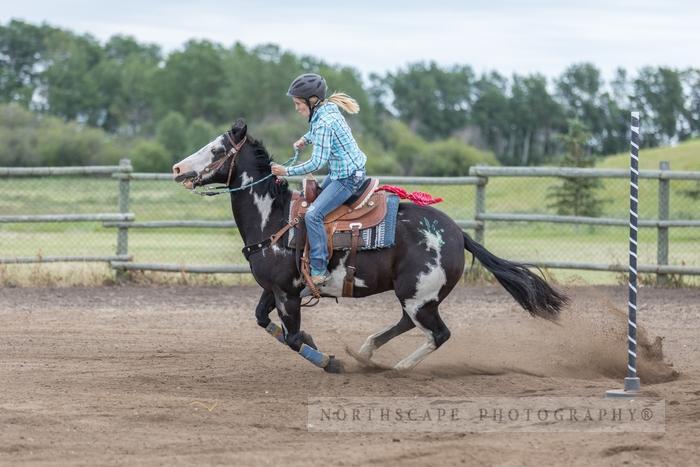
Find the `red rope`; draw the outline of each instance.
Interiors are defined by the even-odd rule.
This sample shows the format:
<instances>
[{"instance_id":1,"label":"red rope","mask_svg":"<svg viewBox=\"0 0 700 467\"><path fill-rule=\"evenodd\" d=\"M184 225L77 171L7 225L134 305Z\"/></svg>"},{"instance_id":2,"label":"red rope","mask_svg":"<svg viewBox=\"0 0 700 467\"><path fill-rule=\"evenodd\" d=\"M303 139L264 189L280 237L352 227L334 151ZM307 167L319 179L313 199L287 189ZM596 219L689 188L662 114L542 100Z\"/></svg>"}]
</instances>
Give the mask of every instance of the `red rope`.
<instances>
[{"instance_id":1,"label":"red rope","mask_svg":"<svg viewBox=\"0 0 700 467\"><path fill-rule=\"evenodd\" d=\"M390 192L396 194L402 199L407 199L411 201L416 205L425 206L438 203L443 201L442 197L434 198L428 193L422 192L413 192L409 193L404 189L400 187L389 185L383 185L378 187L376 191L380 191L381 190Z\"/></svg>"}]
</instances>

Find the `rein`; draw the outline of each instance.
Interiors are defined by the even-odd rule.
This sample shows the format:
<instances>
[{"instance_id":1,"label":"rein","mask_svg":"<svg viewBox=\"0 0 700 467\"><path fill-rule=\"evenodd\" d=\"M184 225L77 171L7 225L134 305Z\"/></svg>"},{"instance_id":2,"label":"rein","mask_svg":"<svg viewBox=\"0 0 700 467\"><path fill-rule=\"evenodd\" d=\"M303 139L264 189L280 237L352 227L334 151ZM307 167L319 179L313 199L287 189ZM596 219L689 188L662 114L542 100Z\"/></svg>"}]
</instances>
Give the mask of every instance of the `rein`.
<instances>
[{"instance_id":1,"label":"rein","mask_svg":"<svg viewBox=\"0 0 700 467\"><path fill-rule=\"evenodd\" d=\"M202 196L214 196L227 193L245 190L264 181L274 175L271 173L257 180L241 186L237 188L230 188L230 181L236 161L236 157L244 143L248 141L246 136L239 144L234 146L225 157L204 168L203 172L210 172L215 165L217 167L213 170L218 170L225 162L229 157L233 156L229 169L226 186L208 188L202 191L197 191L193 188L190 192ZM299 150L295 148L293 157L280 165L286 166L293 165L299 157ZM231 137L227 134L228 139L232 142Z\"/></svg>"}]
</instances>

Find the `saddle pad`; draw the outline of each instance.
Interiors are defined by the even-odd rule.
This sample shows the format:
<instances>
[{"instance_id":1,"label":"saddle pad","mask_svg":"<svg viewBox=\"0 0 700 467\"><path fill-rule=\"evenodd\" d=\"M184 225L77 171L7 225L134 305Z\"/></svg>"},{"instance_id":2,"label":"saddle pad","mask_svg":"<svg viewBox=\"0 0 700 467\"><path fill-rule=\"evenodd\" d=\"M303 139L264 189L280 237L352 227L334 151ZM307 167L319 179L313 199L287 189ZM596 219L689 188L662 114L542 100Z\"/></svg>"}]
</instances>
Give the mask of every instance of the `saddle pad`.
<instances>
[{"instance_id":1,"label":"saddle pad","mask_svg":"<svg viewBox=\"0 0 700 467\"><path fill-rule=\"evenodd\" d=\"M360 230L360 250L371 250L381 248L385 248L394 246L395 242L396 219L400 200L398 196L391 194L386 198L387 210L385 218L376 226ZM333 250L349 250L351 246L351 232L336 232L333 237ZM291 248L295 248L295 230L291 229L288 234L287 246Z\"/></svg>"}]
</instances>

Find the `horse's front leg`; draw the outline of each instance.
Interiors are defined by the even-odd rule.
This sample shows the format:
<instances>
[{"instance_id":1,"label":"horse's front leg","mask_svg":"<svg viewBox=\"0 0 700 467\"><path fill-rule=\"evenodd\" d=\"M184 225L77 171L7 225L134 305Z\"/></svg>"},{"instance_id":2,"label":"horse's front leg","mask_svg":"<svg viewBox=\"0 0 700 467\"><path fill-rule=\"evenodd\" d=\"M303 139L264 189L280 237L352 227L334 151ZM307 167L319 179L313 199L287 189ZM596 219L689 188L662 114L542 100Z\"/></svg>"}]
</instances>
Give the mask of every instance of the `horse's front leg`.
<instances>
[{"instance_id":1,"label":"horse's front leg","mask_svg":"<svg viewBox=\"0 0 700 467\"><path fill-rule=\"evenodd\" d=\"M275 297L273 292L268 290L263 290L263 292L256 307L255 314L258 325L262 327L271 335L277 339L281 343L286 344L283 334L282 328L270 320L269 316L276 305Z\"/></svg>"},{"instance_id":2,"label":"horse's front leg","mask_svg":"<svg viewBox=\"0 0 700 467\"><path fill-rule=\"evenodd\" d=\"M274 293L265 289L260 298L255 312L257 324L262 327L271 335L283 344L287 344L284 337L284 332L282 328L270 320L269 315L276 306L276 301ZM302 339L304 343L317 350L317 348L310 335L301 330Z\"/></svg>"},{"instance_id":3,"label":"horse's front leg","mask_svg":"<svg viewBox=\"0 0 700 467\"><path fill-rule=\"evenodd\" d=\"M284 327L284 340L290 348L312 363L328 372L335 373L339 373L343 371L342 363L335 356L319 351L312 338L309 334L300 329L300 324L301 318L300 307L301 301L300 297L293 295L289 295L280 290L274 294L279 315Z\"/></svg>"}]
</instances>

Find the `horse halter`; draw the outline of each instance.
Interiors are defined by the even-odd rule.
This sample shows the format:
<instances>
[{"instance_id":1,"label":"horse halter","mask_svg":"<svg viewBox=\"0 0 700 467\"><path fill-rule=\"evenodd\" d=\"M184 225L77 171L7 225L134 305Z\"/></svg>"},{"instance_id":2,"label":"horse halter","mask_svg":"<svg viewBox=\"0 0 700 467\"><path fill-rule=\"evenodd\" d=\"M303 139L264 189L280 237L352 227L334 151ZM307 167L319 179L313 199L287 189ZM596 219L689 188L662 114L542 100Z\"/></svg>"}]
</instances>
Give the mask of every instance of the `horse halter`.
<instances>
[{"instance_id":1,"label":"horse halter","mask_svg":"<svg viewBox=\"0 0 700 467\"><path fill-rule=\"evenodd\" d=\"M228 131L225 134L228 140L232 145L231 149L227 151L226 155L220 159L211 163L204 168L201 173L196 176L193 181L193 187L200 186L202 179L202 175L207 174L214 173L222 167L230 157L231 161L226 182L226 187L230 187L230 182L238 153L242 147L247 141L247 135L236 145Z\"/></svg>"}]
</instances>

